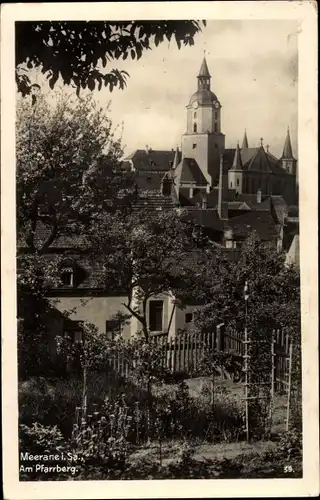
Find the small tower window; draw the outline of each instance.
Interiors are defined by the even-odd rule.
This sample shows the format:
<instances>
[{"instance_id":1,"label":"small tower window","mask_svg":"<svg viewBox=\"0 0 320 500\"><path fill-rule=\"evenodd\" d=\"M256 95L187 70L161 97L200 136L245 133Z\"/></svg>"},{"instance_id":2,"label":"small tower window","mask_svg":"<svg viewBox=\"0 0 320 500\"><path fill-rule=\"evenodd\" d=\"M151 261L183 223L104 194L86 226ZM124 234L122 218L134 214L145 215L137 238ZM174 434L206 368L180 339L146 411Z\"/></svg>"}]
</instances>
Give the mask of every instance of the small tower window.
<instances>
[{"instance_id":1,"label":"small tower window","mask_svg":"<svg viewBox=\"0 0 320 500\"><path fill-rule=\"evenodd\" d=\"M198 118L197 117L197 113L195 111L194 113L194 119Z\"/></svg>"},{"instance_id":2,"label":"small tower window","mask_svg":"<svg viewBox=\"0 0 320 500\"><path fill-rule=\"evenodd\" d=\"M197 125L195 122L193 128L194 133L197 133Z\"/></svg>"},{"instance_id":3,"label":"small tower window","mask_svg":"<svg viewBox=\"0 0 320 500\"><path fill-rule=\"evenodd\" d=\"M239 186L239 178L237 178L236 181L236 185Z\"/></svg>"},{"instance_id":4,"label":"small tower window","mask_svg":"<svg viewBox=\"0 0 320 500\"><path fill-rule=\"evenodd\" d=\"M214 126L214 132L217 132L218 130L217 124L215 121Z\"/></svg>"},{"instance_id":5,"label":"small tower window","mask_svg":"<svg viewBox=\"0 0 320 500\"><path fill-rule=\"evenodd\" d=\"M230 186L232 189L233 185L233 184L234 183L230 182Z\"/></svg>"},{"instance_id":6,"label":"small tower window","mask_svg":"<svg viewBox=\"0 0 320 500\"><path fill-rule=\"evenodd\" d=\"M215 120L219 119L218 118L218 113L216 110L215 115Z\"/></svg>"},{"instance_id":7,"label":"small tower window","mask_svg":"<svg viewBox=\"0 0 320 500\"><path fill-rule=\"evenodd\" d=\"M192 148L195 149L196 149L197 145L196 143L193 143Z\"/></svg>"}]
</instances>

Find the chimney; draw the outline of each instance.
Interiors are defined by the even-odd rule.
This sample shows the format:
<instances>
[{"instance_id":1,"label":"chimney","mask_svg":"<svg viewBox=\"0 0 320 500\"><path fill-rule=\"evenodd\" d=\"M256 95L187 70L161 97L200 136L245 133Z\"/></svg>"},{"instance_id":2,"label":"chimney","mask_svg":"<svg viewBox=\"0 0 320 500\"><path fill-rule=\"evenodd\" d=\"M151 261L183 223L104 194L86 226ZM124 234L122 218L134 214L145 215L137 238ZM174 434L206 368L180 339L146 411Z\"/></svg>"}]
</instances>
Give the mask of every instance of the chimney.
<instances>
[{"instance_id":1,"label":"chimney","mask_svg":"<svg viewBox=\"0 0 320 500\"><path fill-rule=\"evenodd\" d=\"M257 203L258 203L260 204L262 200L262 192L260 188L257 192Z\"/></svg>"},{"instance_id":2,"label":"chimney","mask_svg":"<svg viewBox=\"0 0 320 500\"><path fill-rule=\"evenodd\" d=\"M221 220L222 219L227 220L228 218L228 205L226 197L227 195L228 183L228 179L227 175L225 175L224 171L223 160L223 156L224 155L220 154L220 169L219 176L218 199L218 214Z\"/></svg>"}]
</instances>

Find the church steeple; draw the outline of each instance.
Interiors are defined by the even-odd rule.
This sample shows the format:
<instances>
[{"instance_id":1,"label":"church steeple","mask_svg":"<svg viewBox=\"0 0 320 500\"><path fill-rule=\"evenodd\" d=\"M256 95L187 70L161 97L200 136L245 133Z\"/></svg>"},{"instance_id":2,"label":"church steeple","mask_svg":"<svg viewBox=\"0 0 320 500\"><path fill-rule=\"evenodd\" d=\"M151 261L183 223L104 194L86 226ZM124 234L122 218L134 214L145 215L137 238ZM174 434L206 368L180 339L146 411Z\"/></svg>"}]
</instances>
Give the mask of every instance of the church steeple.
<instances>
[{"instance_id":1,"label":"church steeple","mask_svg":"<svg viewBox=\"0 0 320 500\"><path fill-rule=\"evenodd\" d=\"M211 76L209 72L205 56L204 56L200 69L198 76L198 90L210 90L210 82Z\"/></svg>"},{"instance_id":2,"label":"church steeple","mask_svg":"<svg viewBox=\"0 0 320 500\"><path fill-rule=\"evenodd\" d=\"M244 134L244 135L242 143L242 149L246 149L250 146L248 146L248 141L246 132L246 128Z\"/></svg>"},{"instance_id":3,"label":"church steeple","mask_svg":"<svg viewBox=\"0 0 320 500\"><path fill-rule=\"evenodd\" d=\"M243 166L240 149L239 145L239 141L237 144L237 146L235 152L232 168L234 170L242 170Z\"/></svg>"},{"instance_id":4,"label":"church steeple","mask_svg":"<svg viewBox=\"0 0 320 500\"><path fill-rule=\"evenodd\" d=\"M282 158L289 159L291 160L294 159L292 151L291 141L290 136L289 127L288 127L283 150Z\"/></svg>"},{"instance_id":5,"label":"church steeple","mask_svg":"<svg viewBox=\"0 0 320 500\"><path fill-rule=\"evenodd\" d=\"M297 162L293 155L290 136L289 127L288 127L286 136L284 144L283 153L281 158L282 168L288 172L289 174L296 175L296 172Z\"/></svg>"}]
</instances>

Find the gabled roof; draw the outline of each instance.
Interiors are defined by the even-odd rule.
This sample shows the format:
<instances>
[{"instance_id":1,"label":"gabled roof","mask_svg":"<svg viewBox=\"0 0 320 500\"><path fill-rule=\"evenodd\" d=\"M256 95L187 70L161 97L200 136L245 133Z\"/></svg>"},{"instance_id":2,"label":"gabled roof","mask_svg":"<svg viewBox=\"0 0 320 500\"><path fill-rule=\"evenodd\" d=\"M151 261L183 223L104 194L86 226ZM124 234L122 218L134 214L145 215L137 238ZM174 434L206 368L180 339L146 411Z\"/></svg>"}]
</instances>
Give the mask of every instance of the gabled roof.
<instances>
[{"instance_id":1,"label":"gabled roof","mask_svg":"<svg viewBox=\"0 0 320 500\"><path fill-rule=\"evenodd\" d=\"M231 201L233 202L228 202L228 209L231 210L251 210L250 206L245 202L239 201Z\"/></svg>"},{"instance_id":2,"label":"gabled roof","mask_svg":"<svg viewBox=\"0 0 320 500\"><path fill-rule=\"evenodd\" d=\"M195 159L191 158L183 158L177 168L175 173L177 177L175 177L177 182L180 184L183 183L194 183L200 186L205 186L208 184L198 164Z\"/></svg>"},{"instance_id":3,"label":"gabled roof","mask_svg":"<svg viewBox=\"0 0 320 500\"><path fill-rule=\"evenodd\" d=\"M174 160L175 154L175 150L154 150L150 149L147 151L138 149L130 155L124 159L124 163L125 161L132 160L134 169L141 171L148 171L152 172L161 171L168 171L172 165Z\"/></svg>"}]
</instances>

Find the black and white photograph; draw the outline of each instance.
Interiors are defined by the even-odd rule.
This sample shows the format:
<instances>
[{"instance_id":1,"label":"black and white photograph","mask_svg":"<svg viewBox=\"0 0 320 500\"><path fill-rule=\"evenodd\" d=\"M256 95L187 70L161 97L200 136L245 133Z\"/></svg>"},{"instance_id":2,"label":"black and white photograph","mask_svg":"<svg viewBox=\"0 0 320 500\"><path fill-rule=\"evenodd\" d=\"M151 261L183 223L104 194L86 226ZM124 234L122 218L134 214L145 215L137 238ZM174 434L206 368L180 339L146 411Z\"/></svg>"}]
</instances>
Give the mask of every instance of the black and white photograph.
<instances>
[{"instance_id":1,"label":"black and white photograph","mask_svg":"<svg viewBox=\"0 0 320 500\"><path fill-rule=\"evenodd\" d=\"M56 482L81 483L107 481L124 485L129 499L131 482L181 480L222 480L304 480L309 472L305 464L305 387L314 398L317 381L305 383L304 343L310 340L314 357L317 347L316 310L312 310L317 292L317 240L315 188L306 193L307 186L317 185L316 133L301 123L301 68L305 62L300 49L301 24L306 4L317 17L312 2L266 2L288 8L288 16L232 16L233 6L239 10L241 2L203 2L215 6L229 3L229 17L199 12L197 16L183 13L188 3L177 2L175 15L170 16L171 2L154 2L163 8L145 20L142 1L125 16L95 15L89 4L69 4L71 15L59 18L60 3L54 16L42 16L25 3L26 18L14 18L12 81L13 165L1 163L14 176L13 250L15 308L11 332L12 397L16 394L15 431L18 437L14 460L20 489L47 481L46 498L63 498ZM9 192L2 181L3 239L6 234ZM87 18L76 18L76 7L86 7ZM309 359L317 378L317 359ZM247 8L263 2L243 2ZM317 403L311 412L317 421ZM292 15L294 4L302 13ZM314 176L304 185L305 174ZM269 493L260 486L259 495ZM188 496L188 482L182 496ZM305 147L302 133L309 138ZM314 114L309 121L316 127Z\"/></svg>"}]
</instances>

